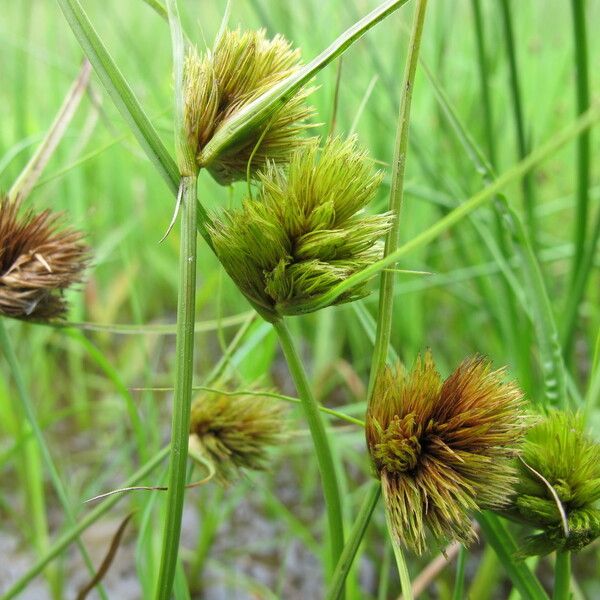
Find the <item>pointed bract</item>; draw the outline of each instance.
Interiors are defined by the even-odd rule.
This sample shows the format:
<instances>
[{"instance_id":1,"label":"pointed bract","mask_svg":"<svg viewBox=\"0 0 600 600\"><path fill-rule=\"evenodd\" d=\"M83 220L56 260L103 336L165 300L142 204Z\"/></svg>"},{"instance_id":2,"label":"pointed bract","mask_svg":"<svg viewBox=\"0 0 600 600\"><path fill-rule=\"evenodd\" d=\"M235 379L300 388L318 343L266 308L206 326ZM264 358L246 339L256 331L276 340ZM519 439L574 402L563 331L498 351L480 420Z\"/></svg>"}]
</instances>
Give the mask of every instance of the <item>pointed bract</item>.
<instances>
[{"instance_id":1,"label":"pointed bract","mask_svg":"<svg viewBox=\"0 0 600 600\"><path fill-rule=\"evenodd\" d=\"M396 541L420 553L426 548L426 530L430 531L439 544L454 539L466 544L475 538L470 519L471 512L486 508L497 508L507 503L516 472L512 465L512 458L517 450L527 422L524 412L522 393L514 383L504 381L505 371L492 369L490 362L479 356L466 360L443 382L436 369L429 351L423 359L419 358L409 373L400 366L394 371L388 368L378 378L367 415L366 431L368 447L377 473L381 479L386 508Z\"/></svg>"},{"instance_id":2,"label":"pointed bract","mask_svg":"<svg viewBox=\"0 0 600 600\"><path fill-rule=\"evenodd\" d=\"M36 213L32 211L21 212L19 203L0 198L0 315L22 319L50 319L63 316L68 307L62 293L67 288L82 279L83 272L89 260L89 249L83 242L83 233L61 226L60 215L47 211Z\"/></svg>"}]
</instances>

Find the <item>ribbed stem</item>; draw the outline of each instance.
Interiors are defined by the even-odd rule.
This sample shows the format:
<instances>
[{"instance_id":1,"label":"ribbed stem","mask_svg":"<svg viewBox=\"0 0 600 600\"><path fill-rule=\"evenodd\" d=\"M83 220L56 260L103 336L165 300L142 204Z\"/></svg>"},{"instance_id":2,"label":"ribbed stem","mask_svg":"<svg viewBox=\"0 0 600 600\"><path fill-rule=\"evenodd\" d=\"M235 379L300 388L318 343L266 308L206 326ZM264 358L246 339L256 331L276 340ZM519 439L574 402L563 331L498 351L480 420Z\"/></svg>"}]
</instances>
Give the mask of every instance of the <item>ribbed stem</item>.
<instances>
[{"instance_id":1,"label":"ribbed stem","mask_svg":"<svg viewBox=\"0 0 600 600\"><path fill-rule=\"evenodd\" d=\"M330 445L318 404L313 394L302 362L297 352L292 339L285 323L281 320L273 323L299 397L302 401L302 405L312 438L320 473L323 492L327 511L332 569L337 565L344 548L344 533L340 495L338 482L336 476Z\"/></svg>"},{"instance_id":2,"label":"ribbed stem","mask_svg":"<svg viewBox=\"0 0 600 600\"><path fill-rule=\"evenodd\" d=\"M171 444L166 511L166 517L164 525L163 543L156 598L162 600L169 600L175 575L179 545L186 480L186 472L192 391L196 274L197 235L197 209L196 194L197 178L193 176L181 178L181 236L179 266L179 284L177 318L174 397L171 436Z\"/></svg>"}]
</instances>

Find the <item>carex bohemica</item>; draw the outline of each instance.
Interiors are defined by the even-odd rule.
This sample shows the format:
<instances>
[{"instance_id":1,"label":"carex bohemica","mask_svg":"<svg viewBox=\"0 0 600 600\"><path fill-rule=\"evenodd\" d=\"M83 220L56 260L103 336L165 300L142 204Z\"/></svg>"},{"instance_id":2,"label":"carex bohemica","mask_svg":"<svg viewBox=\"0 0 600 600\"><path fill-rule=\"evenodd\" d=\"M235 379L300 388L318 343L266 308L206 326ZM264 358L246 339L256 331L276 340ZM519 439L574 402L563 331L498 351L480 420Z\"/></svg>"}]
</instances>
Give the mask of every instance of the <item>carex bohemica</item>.
<instances>
[{"instance_id":1,"label":"carex bohemica","mask_svg":"<svg viewBox=\"0 0 600 600\"><path fill-rule=\"evenodd\" d=\"M216 392L206 392L197 397L192 404L191 413L190 441L201 454L203 459L209 462L214 469L217 481L224 483L233 482L242 469L263 470L267 461L269 447L279 444L286 438L284 423L285 411L280 402L268 397L257 395L233 395Z\"/></svg>"},{"instance_id":2,"label":"carex bohemica","mask_svg":"<svg viewBox=\"0 0 600 600\"><path fill-rule=\"evenodd\" d=\"M216 252L224 267L241 290L262 312L273 319L283 315L304 312L304 305L380 258L382 254L381 238L389 229L392 219L389 214L369 215L364 210L376 193L381 177L364 151L358 148L355 139L328 139L321 149L316 139L296 150L287 169L283 169L271 162L259 176L260 188L256 198L247 198L240 209L226 211L216 219L210 230ZM367 284L361 284L339 298L336 302L346 302L365 296L368 292Z\"/></svg>"},{"instance_id":3,"label":"carex bohemica","mask_svg":"<svg viewBox=\"0 0 600 600\"><path fill-rule=\"evenodd\" d=\"M287 162L295 149L307 140L303 135L306 129L312 126L306 121L314 112L304 101L313 89L305 87L281 104L262 122L240 135L229 148L217 157L207 159L203 153L204 147L229 120L255 100L294 73L300 68L300 51L293 48L280 34L268 40L264 30L254 31L225 30L216 41L213 49L200 55L193 49L187 56L184 75L184 92L185 96L184 117L189 143L195 152L198 166L207 169L217 181L223 184L246 178L249 162L252 173L265 166L268 159L281 163Z\"/></svg>"},{"instance_id":4,"label":"carex bohemica","mask_svg":"<svg viewBox=\"0 0 600 600\"><path fill-rule=\"evenodd\" d=\"M517 462L519 477L514 497L508 511L509 515L541 531L527 538L521 551L522 555L545 555L552 551L578 551L600 536L600 510L597 505L600 498L600 445L585 432L583 416L559 411L553 411L528 432L521 457Z\"/></svg>"},{"instance_id":5,"label":"carex bohemica","mask_svg":"<svg viewBox=\"0 0 600 600\"><path fill-rule=\"evenodd\" d=\"M377 474L381 481L391 535L398 541L420 554L425 548L427 529L439 544L454 539L468 544L475 537L470 518L472 512L485 508L497 508L506 505L516 475L513 460L527 423L521 390L513 383L506 380L504 370L493 370L488 360L478 356L465 360L444 382L436 369L431 353L427 352L423 360L420 356L409 373L400 365L394 370L388 368L378 377L367 414L366 433L369 451Z\"/></svg>"}]
</instances>

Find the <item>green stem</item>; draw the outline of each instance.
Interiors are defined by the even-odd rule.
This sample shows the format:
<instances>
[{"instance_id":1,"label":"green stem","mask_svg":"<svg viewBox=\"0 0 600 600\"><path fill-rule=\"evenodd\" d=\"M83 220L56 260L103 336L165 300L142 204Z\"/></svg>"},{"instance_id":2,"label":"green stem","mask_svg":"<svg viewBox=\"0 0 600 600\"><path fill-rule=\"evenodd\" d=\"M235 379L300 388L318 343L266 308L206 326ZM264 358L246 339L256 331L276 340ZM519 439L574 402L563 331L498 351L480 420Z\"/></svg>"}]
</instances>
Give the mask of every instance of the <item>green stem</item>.
<instances>
[{"instance_id":1,"label":"green stem","mask_svg":"<svg viewBox=\"0 0 600 600\"><path fill-rule=\"evenodd\" d=\"M570 357L577 321L578 309L584 293L590 266L586 251L586 236L589 205L590 165L590 131L581 132L577 142L577 209L575 227L575 251L571 268L571 280L570 291L565 312L564 329L564 353L566 360ZM590 106L589 76L587 42L587 32L584 0L572 0L571 5L573 20L573 33L576 75L576 114L583 114ZM594 255L598 237L598 227L590 239L592 259ZM600 214L597 221L600 225Z\"/></svg>"},{"instance_id":2,"label":"green stem","mask_svg":"<svg viewBox=\"0 0 600 600\"><path fill-rule=\"evenodd\" d=\"M517 139L517 149L519 160L523 160L528 154L528 143L526 137L521 93L511 13L510 0L501 0L500 4L506 48L509 62L510 84L510 89ZM535 213L534 189L531 174L527 172L522 179L522 185L525 215L529 234L534 250L537 249L537 231Z\"/></svg>"},{"instance_id":3,"label":"green stem","mask_svg":"<svg viewBox=\"0 0 600 600\"><path fill-rule=\"evenodd\" d=\"M179 284L177 320L174 399L171 435L170 465L168 483L166 520L164 524L163 543L156 598L166 600L170 597L176 570L185 490L188 441L190 424L190 412L192 391L196 274L197 235L196 237L197 204L196 197L197 177L181 177L181 221L182 225L179 266Z\"/></svg>"},{"instance_id":4,"label":"green stem","mask_svg":"<svg viewBox=\"0 0 600 600\"><path fill-rule=\"evenodd\" d=\"M555 573L555 583L553 595L553 600L569 600L570 598L571 560L570 551L556 552Z\"/></svg>"},{"instance_id":5,"label":"green stem","mask_svg":"<svg viewBox=\"0 0 600 600\"><path fill-rule=\"evenodd\" d=\"M575 251L572 268L572 280L573 282L583 257L585 244L587 219L589 200L590 162L590 131L585 131L578 137L577 144L577 213L575 235ZM587 36L585 16L585 0L571 0L571 5L573 17L573 35L575 54L576 80L576 110L578 115L584 113L590 106L587 46Z\"/></svg>"},{"instance_id":6,"label":"green stem","mask_svg":"<svg viewBox=\"0 0 600 600\"><path fill-rule=\"evenodd\" d=\"M4 593L1 600L9 600L15 597L26 588L29 582L41 572L50 562L61 554L84 531L97 521L114 506L124 495L115 494L108 497L91 511L79 522L71 527L54 542L46 554L33 565ZM137 484L160 464L169 452L169 447L165 447L135 473L124 483L123 487L131 487Z\"/></svg>"},{"instance_id":7,"label":"green stem","mask_svg":"<svg viewBox=\"0 0 600 600\"><path fill-rule=\"evenodd\" d=\"M458 558L456 568L456 574L453 593L452 600L463 600L464 596L465 571L465 567L467 555L467 549L462 545L459 550Z\"/></svg>"},{"instance_id":8,"label":"green stem","mask_svg":"<svg viewBox=\"0 0 600 600\"><path fill-rule=\"evenodd\" d=\"M384 257L396 251L399 245L400 217L403 201L404 178L408 143L411 102L427 4L427 0L420 0L417 6L410 41L402 88L402 96L398 120L389 205L389 211L394 215L394 222L385 240ZM379 308L374 350L372 358L369 386L367 397L370 403L375 382L381 370L385 367L391 335L394 299L394 287L397 276L392 268L381 272L379 299Z\"/></svg>"},{"instance_id":9,"label":"green stem","mask_svg":"<svg viewBox=\"0 0 600 600\"><path fill-rule=\"evenodd\" d=\"M488 152L488 157L492 166L496 167L496 155L494 141L494 134L490 95L490 89L488 83L484 38L484 29L480 0L471 0L475 24L477 51L477 61L479 73L481 96L484 120L485 135Z\"/></svg>"},{"instance_id":10,"label":"green stem","mask_svg":"<svg viewBox=\"0 0 600 600\"><path fill-rule=\"evenodd\" d=\"M0 344L14 379L19 399L24 410L26 418L35 438L51 480L54 489L59 499L69 525L75 525L76 521L67 494L36 417L32 402L26 388L17 357L4 324L4 319L0 317ZM95 576L95 569L87 551L81 540L77 537L77 544L85 564L91 575ZM100 584L98 589L102 598L107 599L106 593Z\"/></svg>"},{"instance_id":11,"label":"green stem","mask_svg":"<svg viewBox=\"0 0 600 600\"><path fill-rule=\"evenodd\" d=\"M344 533L340 495L338 482L336 476L332 454L324 423L316 400L313 395L308 379L301 360L297 353L288 329L283 321L277 321L272 324L276 331L292 377L299 395L312 438L322 481L322 487L326 505L328 520L332 570L338 562L344 548Z\"/></svg>"},{"instance_id":12,"label":"green stem","mask_svg":"<svg viewBox=\"0 0 600 600\"><path fill-rule=\"evenodd\" d=\"M518 590L524 600L548 600L548 596L538 580L524 561L516 558L518 548L512 536L500 518L492 513L485 511L477 516L481 529L487 541L496 553L512 583Z\"/></svg>"},{"instance_id":13,"label":"green stem","mask_svg":"<svg viewBox=\"0 0 600 600\"><path fill-rule=\"evenodd\" d=\"M344 584L353 562L356 554L367 528L372 514L381 494L381 487L379 482L372 482L358 514L345 546L335 569L331 583L325 596L326 600L338 600L343 592Z\"/></svg>"}]
</instances>

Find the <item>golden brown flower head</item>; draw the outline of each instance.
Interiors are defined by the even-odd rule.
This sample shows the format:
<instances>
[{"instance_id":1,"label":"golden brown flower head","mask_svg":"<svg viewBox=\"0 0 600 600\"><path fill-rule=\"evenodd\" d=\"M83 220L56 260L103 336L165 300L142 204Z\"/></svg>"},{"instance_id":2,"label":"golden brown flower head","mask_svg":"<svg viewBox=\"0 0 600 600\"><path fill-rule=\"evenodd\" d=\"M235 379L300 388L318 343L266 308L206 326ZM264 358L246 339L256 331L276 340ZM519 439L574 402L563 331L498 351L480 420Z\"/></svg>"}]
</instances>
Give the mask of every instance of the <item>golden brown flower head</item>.
<instances>
[{"instance_id":1,"label":"golden brown flower head","mask_svg":"<svg viewBox=\"0 0 600 600\"><path fill-rule=\"evenodd\" d=\"M280 403L273 399L258 395L232 395L223 393L209 392L197 397L192 404L190 434L195 437L196 446L202 454L215 468L217 480L223 483L229 483L237 477L242 469L263 470L267 459L267 449L282 442L286 438L284 418L285 412Z\"/></svg>"},{"instance_id":2,"label":"golden brown flower head","mask_svg":"<svg viewBox=\"0 0 600 600\"><path fill-rule=\"evenodd\" d=\"M216 43L214 49L200 56L193 50L187 57L184 76L185 100L184 118L191 146L196 151L198 166L207 168L218 182L225 184L245 178L250 156L253 171L264 167L269 158L279 163L286 162L297 147L304 142L301 135L310 125L305 122L314 112L304 102L313 89L305 88L295 94L268 117L266 121L244 133L233 146L207 165L201 151L220 128L226 125L229 119L263 94L295 72L300 68L300 55L280 34L268 40L264 30L243 32L239 30L225 30Z\"/></svg>"},{"instance_id":3,"label":"golden brown flower head","mask_svg":"<svg viewBox=\"0 0 600 600\"><path fill-rule=\"evenodd\" d=\"M23 319L49 319L63 316L68 306L61 293L74 283L80 281L89 258L89 249L83 242L83 234L72 229L60 227L60 215L45 211L41 213L30 211L20 214L19 203L4 198L0 200L0 315Z\"/></svg>"},{"instance_id":4,"label":"golden brown flower head","mask_svg":"<svg viewBox=\"0 0 600 600\"><path fill-rule=\"evenodd\" d=\"M526 424L521 390L513 383L503 381L504 370L493 371L489 362L481 357L468 358L443 382L436 369L429 351L423 361L420 357L409 374L400 365L395 372L388 368L378 379L367 415L366 431L368 447L376 470L380 477L392 536L420 554L424 550L426 527L440 544L454 538L466 544L475 538L468 513L485 508L501 507L507 503L515 477L511 461L523 435Z\"/></svg>"}]
</instances>

